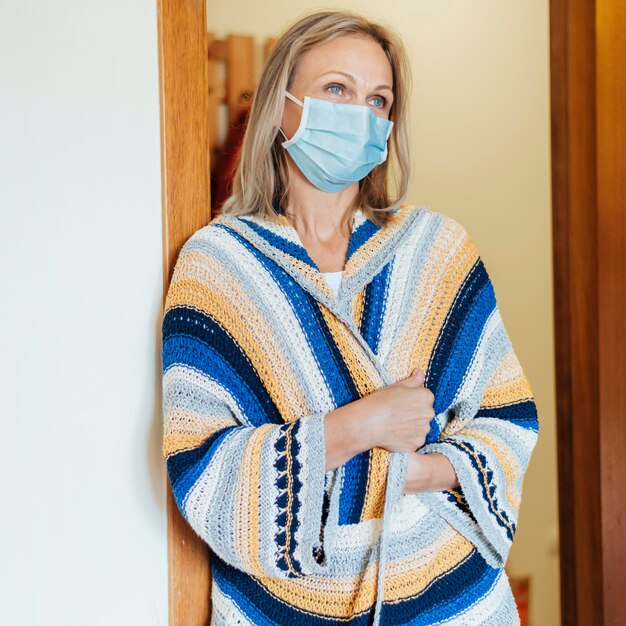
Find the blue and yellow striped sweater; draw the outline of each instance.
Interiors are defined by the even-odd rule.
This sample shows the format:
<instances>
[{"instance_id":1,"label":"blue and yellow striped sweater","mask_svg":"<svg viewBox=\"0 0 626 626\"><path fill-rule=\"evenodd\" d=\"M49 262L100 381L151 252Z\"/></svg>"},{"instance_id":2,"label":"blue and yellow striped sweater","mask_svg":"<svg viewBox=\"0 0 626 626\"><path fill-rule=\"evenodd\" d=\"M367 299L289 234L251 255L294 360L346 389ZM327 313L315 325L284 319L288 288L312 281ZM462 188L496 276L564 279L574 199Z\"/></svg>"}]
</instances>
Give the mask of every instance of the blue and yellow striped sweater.
<instances>
[{"instance_id":1,"label":"blue and yellow striped sweater","mask_svg":"<svg viewBox=\"0 0 626 626\"><path fill-rule=\"evenodd\" d=\"M273 220L252 216L219 215L187 240L178 258L167 296L163 320L164 454L176 503L193 529L211 547L213 625L231 624L325 626L337 625L518 624L519 620L504 566L516 529L523 479L539 431L532 392L503 325L489 276L470 236L459 223L430 209L405 205L396 210L392 222L381 228L356 211L340 290L336 298L284 214ZM453 462L461 487L455 490L403 495L408 455L376 448L357 455L338 468L325 473L324 414L409 375L416 365L426 372L425 385L434 392L436 415L421 453L440 451Z\"/></svg>"}]
</instances>

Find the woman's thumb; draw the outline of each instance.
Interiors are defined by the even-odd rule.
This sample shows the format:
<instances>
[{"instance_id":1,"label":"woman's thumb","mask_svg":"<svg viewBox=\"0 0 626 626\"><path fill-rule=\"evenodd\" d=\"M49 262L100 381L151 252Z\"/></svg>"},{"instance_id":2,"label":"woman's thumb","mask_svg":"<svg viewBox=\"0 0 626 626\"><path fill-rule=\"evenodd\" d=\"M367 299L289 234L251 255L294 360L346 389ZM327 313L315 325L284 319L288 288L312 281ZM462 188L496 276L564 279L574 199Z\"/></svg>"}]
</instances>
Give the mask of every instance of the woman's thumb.
<instances>
[{"instance_id":1,"label":"woman's thumb","mask_svg":"<svg viewBox=\"0 0 626 626\"><path fill-rule=\"evenodd\" d=\"M425 374L419 367L415 367L409 376L406 380L417 381L420 386L423 386L425 378Z\"/></svg>"}]
</instances>

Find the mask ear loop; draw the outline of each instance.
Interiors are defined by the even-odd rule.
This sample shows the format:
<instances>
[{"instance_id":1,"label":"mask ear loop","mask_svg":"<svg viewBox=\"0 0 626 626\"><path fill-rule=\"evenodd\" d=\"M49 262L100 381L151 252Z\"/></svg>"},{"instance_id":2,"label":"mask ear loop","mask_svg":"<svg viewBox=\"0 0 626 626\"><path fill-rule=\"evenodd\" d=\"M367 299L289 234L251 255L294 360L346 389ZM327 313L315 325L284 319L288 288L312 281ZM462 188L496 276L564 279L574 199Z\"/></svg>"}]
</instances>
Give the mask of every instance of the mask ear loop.
<instances>
[{"instance_id":1,"label":"mask ear loop","mask_svg":"<svg viewBox=\"0 0 626 626\"><path fill-rule=\"evenodd\" d=\"M285 89L285 95L291 100L303 108L304 108L304 103L299 100L289 92ZM289 139L284 132L280 126L279 125L279 129L286 141L290 140Z\"/></svg>"},{"instance_id":2,"label":"mask ear loop","mask_svg":"<svg viewBox=\"0 0 626 626\"><path fill-rule=\"evenodd\" d=\"M304 106L303 102L294 97L290 92L286 91L285 90L285 95L291 100L297 104L302 107L304 107Z\"/></svg>"}]
</instances>

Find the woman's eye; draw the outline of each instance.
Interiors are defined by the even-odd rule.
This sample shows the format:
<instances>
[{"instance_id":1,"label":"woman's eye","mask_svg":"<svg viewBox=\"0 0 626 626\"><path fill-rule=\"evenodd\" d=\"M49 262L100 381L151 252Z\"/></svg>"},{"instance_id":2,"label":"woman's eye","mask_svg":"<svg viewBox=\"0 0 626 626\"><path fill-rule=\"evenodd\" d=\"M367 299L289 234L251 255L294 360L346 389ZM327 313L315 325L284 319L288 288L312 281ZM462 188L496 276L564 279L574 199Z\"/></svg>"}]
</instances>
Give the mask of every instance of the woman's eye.
<instances>
[{"instance_id":1,"label":"woman's eye","mask_svg":"<svg viewBox=\"0 0 626 626\"><path fill-rule=\"evenodd\" d=\"M380 97L374 97L371 102L372 102L374 106L382 108L386 106L386 101L384 98Z\"/></svg>"},{"instance_id":2,"label":"woman's eye","mask_svg":"<svg viewBox=\"0 0 626 626\"><path fill-rule=\"evenodd\" d=\"M339 85L331 85L327 88L332 94L337 95L341 95L342 91L342 87Z\"/></svg>"}]
</instances>

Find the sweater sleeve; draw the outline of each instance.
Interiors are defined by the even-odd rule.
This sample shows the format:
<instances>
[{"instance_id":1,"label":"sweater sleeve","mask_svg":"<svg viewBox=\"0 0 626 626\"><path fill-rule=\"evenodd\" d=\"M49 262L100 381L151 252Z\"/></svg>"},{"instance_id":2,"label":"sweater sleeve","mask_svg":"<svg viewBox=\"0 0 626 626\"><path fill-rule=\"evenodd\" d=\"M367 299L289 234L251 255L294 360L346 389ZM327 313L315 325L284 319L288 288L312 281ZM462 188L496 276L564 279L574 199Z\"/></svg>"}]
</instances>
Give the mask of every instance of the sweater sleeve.
<instances>
[{"instance_id":1,"label":"sweater sleeve","mask_svg":"<svg viewBox=\"0 0 626 626\"><path fill-rule=\"evenodd\" d=\"M162 325L163 404L164 435L163 452L175 501L185 519L217 555L228 564L253 576L287 578L319 574L326 571L322 542L328 482L336 475L333 471L325 472L324 411L297 416L289 421L263 418L265 409L258 404L260 391L248 388L250 379L240 375L250 365L224 333L224 328L197 305L209 295L201 279L193 278L193 253L182 250L177 263L166 302Z\"/></svg>"},{"instance_id":2,"label":"sweater sleeve","mask_svg":"<svg viewBox=\"0 0 626 626\"><path fill-rule=\"evenodd\" d=\"M475 280L476 294L465 288L458 291L466 300L464 307L464 321L458 320L459 331L454 343L457 353L462 349L468 355L460 387L447 411L449 420L435 441L428 442L417 452L422 453L438 452L444 454L454 466L460 487L452 490L419 493L419 497L436 510L456 529L474 543L491 566L504 567L515 534L522 493L523 479L538 436L539 426L536 406L529 383L507 333L496 300L493 286L471 240L470 247L475 257L473 267L484 276L481 280ZM483 319L480 329L466 321Z\"/></svg>"}]
</instances>

